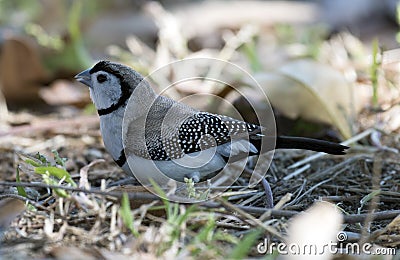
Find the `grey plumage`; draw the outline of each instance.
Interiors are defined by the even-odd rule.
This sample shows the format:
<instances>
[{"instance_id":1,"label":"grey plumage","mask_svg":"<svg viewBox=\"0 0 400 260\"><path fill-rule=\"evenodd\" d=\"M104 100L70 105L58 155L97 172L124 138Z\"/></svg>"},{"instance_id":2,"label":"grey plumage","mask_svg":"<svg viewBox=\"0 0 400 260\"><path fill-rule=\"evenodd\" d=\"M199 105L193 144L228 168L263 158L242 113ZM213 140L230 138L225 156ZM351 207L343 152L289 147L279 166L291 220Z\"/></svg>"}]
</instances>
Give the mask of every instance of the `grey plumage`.
<instances>
[{"instance_id":1,"label":"grey plumage","mask_svg":"<svg viewBox=\"0 0 400 260\"><path fill-rule=\"evenodd\" d=\"M111 154L116 162L128 172L134 171L154 177L159 169L163 174L182 182L184 177L190 177L197 181L208 178L223 168L227 162L235 161L252 155L259 154L262 146L263 128L257 125L251 124L225 116L202 112L166 97L157 95L151 87L140 74L126 66L106 61L101 61L92 68L81 73L76 76L77 80L89 86L92 99L100 115L100 127L106 148ZM335 154L342 154L347 147L336 144L312 139L300 139L293 140L293 148L300 148L305 147L312 150L323 151ZM291 143L284 137L277 138L286 148L290 148ZM149 170L153 164L157 169ZM130 162L130 168L127 164L126 159ZM278 142L276 148L281 148ZM271 139L272 144L276 139Z\"/></svg>"}]
</instances>

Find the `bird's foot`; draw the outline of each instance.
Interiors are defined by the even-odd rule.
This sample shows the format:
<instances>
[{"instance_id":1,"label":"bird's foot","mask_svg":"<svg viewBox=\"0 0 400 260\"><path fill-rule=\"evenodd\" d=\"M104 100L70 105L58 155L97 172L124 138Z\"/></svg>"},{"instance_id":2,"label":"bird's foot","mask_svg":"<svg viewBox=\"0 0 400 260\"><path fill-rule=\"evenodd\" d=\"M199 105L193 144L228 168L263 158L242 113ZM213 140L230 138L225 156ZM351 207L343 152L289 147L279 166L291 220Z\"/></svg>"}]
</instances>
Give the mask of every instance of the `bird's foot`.
<instances>
[{"instance_id":1,"label":"bird's foot","mask_svg":"<svg viewBox=\"0 0 400 260\"><path fill-rule=\"evenodd\" d=\"M188 174L187 173L185 177L189 179L193 179L191 180L195 183L198 183L200 180L200 173L196 171L194 172L192 172Z\"/></svg>"}]
</instances>

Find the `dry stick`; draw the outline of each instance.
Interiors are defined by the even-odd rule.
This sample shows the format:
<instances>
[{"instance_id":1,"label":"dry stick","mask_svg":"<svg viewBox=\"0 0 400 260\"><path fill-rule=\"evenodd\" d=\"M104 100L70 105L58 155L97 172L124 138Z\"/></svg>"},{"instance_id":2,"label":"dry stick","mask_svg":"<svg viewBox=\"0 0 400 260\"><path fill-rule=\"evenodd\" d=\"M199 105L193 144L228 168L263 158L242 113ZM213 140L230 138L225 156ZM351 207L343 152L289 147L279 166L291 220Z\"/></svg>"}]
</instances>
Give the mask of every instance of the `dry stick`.
<instances>
[{"instance_id":1,"label":"dry stick","mask_svg":"<svg viewBox=\"0 0 400 260\"><path fill-rule=\"evenodd\" d=\"M377 212L369 214L370 213L360 214L356 214L344 215L344 222L347 223L352 224L362 222L368 217L371 217L374 221L383 220L392 219L400 215L400 210L388 210L390 211L385 211Z\"/></svg>"},{"instance_id":2,"label":"dry stick","mask_svg":"<svg viewBox=\"0 0 400 260\"><path fill-rule=\"evenodd\" d=\"M79 183L79 187L82 188L90 190L90 184L88 180L88 172L91 167L96 164L99 163L105 162L105 160L103 159L96 159L87 165L81 168L79 173L80 177Z\"/></svg>"},{"instance_id":3,"label":"dry stick","mask_svg":"<svg viewBox=\"0 0 400 260\"><path fill-rule=\"evenodd\" d=\"M255 215L259 216L267 212L270 212L271 216L278 217L278 218L283 217L291 218L295 215L299 214L300 212L289 210L281 210L267 209L262 207L246 206L239 206L235 205L235 207L242 210L243 211L255 214ZM221 203L215 202L201 202L200 205L207 208L219 208L222 206Z\"/></svg>"},{"instance_id":4,"label":"dry stick","mask_svg":"<svg viewBox=\"0 0 400 260\"><path fill-rule=\"evenodd\" d=\"M242 191L238 191L238 193L232 192L226 192L222 195L225 197L229 197L227 199L230 201L240 200L243 199L247 199L250 197L254 196L258 194L265 194L261 191L251 190L251 192L245 193ZM233 195L228 195L231 194Z\"/></svg>"},{"instance_id":5,"label":"dry stick","mask_svg":"<svg viewBox=\"0 0 400 260\"><path fill-rule=\"evenodd\" d=\"M359 240L360 245L361 244L365 244L368 240L369 226L373 219L372 213L377 209L379 201L379 196L378 194L374 196L373 196L370 202L370 206L369 206L367 218L364 221L364 226L362 230L360 242ZM380 190L380 184L382 169L382 154L378 153L375 158L373 165L372 180L372 187L374 191L376 191Z\"/></svg>"},{"instance_id":6,"label":"dry stick","mask_svg":"<svg viewBox=\"0 0 400 260\"><path fill-rule=\"evenodd\" d=\"M290 174L284 177L283 180L286 181L302 173L311 167L311 165L309 164L307 164L302 167L296 170Z\"/></svg>"},{"instance_id":7,"label":"dry stick","mask_svg":"<svg viewBox=\"0 0 400 260\"><path fill-rule=\"evenodd\" d=\"M50 185L39 183L27 183L23 182L19 183L15 182L0 182L0 186L18 186L29 187L52 188L56 188L73 191L89 193L95 194L103 196L107 196L121 198L123 193L124 192L107 192L96 190L88 190L77 188L60 186L56 185ZM261 215L268 211L271 211L271 216L279 218L282 217L290 218L302 212L286 210L281 210L267 209L262 207L246 206L235 206L236 208L246 212L252 213L256 215ZM374 220L381 220L392 219L400 215L400 210L392 210L388 211L383 211L370 214ZM157 195L141 192L136 192L134 193L129 193L128 195L130 199L155 200L162 200ZM350 215L344 215L344 223L358 223L364 221L368 214L352 214ZM199 205L209 208L217 208L221 207L221 203L213 202L200 202ZM26 200L30 201L31 200L20 196L11 194L6 195L1 195L4 197L12 197L26 201Z\"/></svg>"},{"instance_id":8,"label":"dry stick","mask_svg":"<svg viewBox=\"0 0 400 260\"><path fill-rule=\"evenodd\" d=\"M274 207L273 209L276 210L278 210L282 208L285 204L291 200L292 194L290 193L288 193L284 195L280 200ZM267 211L264 213L259 217L260 221L264 222L271 217L271 212L269 211Z\"/></svg>"},{"instance_id":9,"label":"dry stick","mask_svg":"<svg viewBox=\"0 0 400 260\"><path fill-rule=\"evenodd\" d=\"M378 237L382 235L396 226L397 228L399 221L400 223L400 215L399 215L394 219L387 225L383 228L375 231L372 233L368 239L368 241L375 241Z\"/></svg>"},{"instance_id":10,"label":"dry stick","mask_svg":"<svg viewBox=\"0 0 400 260\"><path fill-rule=\"evenodd\" d=\"M324 185L324 187L333 188L340 190L344 190L352 192L358 192L363 194L367 194L372 192L375 190L369 189L351 188L339 186L328 185ZM400 197L400 192L386 191L381 191L380 194L381 195L397 197Z\"/></svg>"},{"instance_id":11,"label":"dry stick","mask_svg":"<svg viewBox=\"0 0 400 260\"><path fill-rule=\"evenodd\" d=\"M348 169L353 162L366 158L366 156L364 155L361 155L357 156L351 157L344 161L320 172L316 172L308 176L307 179L315 181L326 178L328 176L332 176L331 178L333 178L337 176L339 174L343 172ZM334 177L332 175L332 173L334 173Z\"/></svg>"},{"instance_id":12,"label":"dry stick","mask_svg":"<svg viewBox=\"0 0 400 260\"><path fill-rule=\"evenodd\" d=\"M249 226L243 226L230 223L218 223L220 222L216 223L216 226L224 228L234 229L243 230L248 230L250 229Z\"/></svg>"},{"instance_id":13,"label":"dry stick","mask_svg":"<svg viewBox=\"0 0 400 260\"><path fill-rule=\"evenodd\" d=\"M292 205L298 202L299 201L305 196L313 191L320 186L324 184L333 180L333 178L330 178L320 182L313 186L304 193L291 202L285 205L286 206Z\"/></svg>"},{"instance_id":14,"label":"dry stick","mask_svg":"<svg viewBox=\"0 0 400 260\"><path fill-rule=\"evenodd\" d=\"M352 201L355 201L360 199L361 196L359 195L353 195L351 196L325 196L321 197L321 199L322 201L335 202Z\"/></svg>"},{"instance_id":15,"label":"dry stick","mask_svg":"<svg viewBox=\"0 0 400 260\"><path fill-rule=\"evenodd\" d=\"M285 217L290 218L302 212L287 210L278 210L268 209L260 207L246 206L235 206L238 208L246 212L251 213L257 215L261 215L268 211L271 211L271 216L278 217ZM392 219L400 215L400 210L391 210L387 211L383 211L370 214L374 220L378 221L379 220L383 220ZM350 224L354 223L358 223L364 221L368 214L351 214L347 215L344 215L344 222ZM200 203L202 206L210 208L216 208L221 207L221 203L211 202Z\"/></svg>"},{"instance_id":16,"label":"dry stick","mask_svg":"<svg viewBox=\"0 0 400 260\"><path fill-rule=\"evenodd\" d=\"M380 141L382 133L378 131L376 131L371 134L371 138L370 138L373 145L374 146L378 148L378 149L383 151L387 151L398 154L399 153L398 149L390 147L388 147L384 145L382 145L381 140Z\"/></svg>"},{"instance_id":17,"label":"dry stick","mask_svg":"<svg viewBox=\"0 0 400 260\"><path fill-rule=\"evenodd\" d=\"M266 194L262 192L258 192L249 198L240 203L239 205L247 205L254 201L255 200L259 199L259 198L264 196Z\"/></svg>"},{"instance_id":18,"label":"dry stick","mask_svg":"<svg viewBox=\"0 0 400 260\"><path fill-rule=\"evenodd\" d=\"M65 186L54 185L50 185L41 183L13 182L0 182L0 186L10 186L33 187L45 188L56 189L62 189L70 191L81 192L95 194L103 196L107 196L119 198L122 198L123 192L109 192L97 190L88 190L84 189ZM144 192L136 192L134 193L129 193L128 195L130 199L149 200L160 200L160 198L156 195Z\"/></svg>"},{"instance_id":19,"label":"dry stick","mask_svg":"<svg viewBox=\"0 0 400 260\"><path fill-rule=\"evenodd\" d=\"M297 200L301 195L303 190L304 190L307 183L307 179L304 179L302 184L301 185L294 193L295 194L296 194L294 199L291 201L297 201ZM290 204L294 204L289 201L287 202L288 204L282 205L282 207L286 207L291 205ZM293 198L293 193L292 195Z\"/></svg>"},{"instance_id":20,"label":"dry stick","mask_svg":"<svg viewBox=\"0 0 400 260\"><path fill-rule=\"evenodd\" d=\"M223 206L228 209L233 210L238 213L244 217L245 217L245 221L253 225L255 224L261 227L268 232L273 235L282 239L283 239L283 237L275 228L266 225L258 219L244 211L235 205L232 204L220 198L215 199L223 205L221 206Z\"/></svg>"}]
</instances>

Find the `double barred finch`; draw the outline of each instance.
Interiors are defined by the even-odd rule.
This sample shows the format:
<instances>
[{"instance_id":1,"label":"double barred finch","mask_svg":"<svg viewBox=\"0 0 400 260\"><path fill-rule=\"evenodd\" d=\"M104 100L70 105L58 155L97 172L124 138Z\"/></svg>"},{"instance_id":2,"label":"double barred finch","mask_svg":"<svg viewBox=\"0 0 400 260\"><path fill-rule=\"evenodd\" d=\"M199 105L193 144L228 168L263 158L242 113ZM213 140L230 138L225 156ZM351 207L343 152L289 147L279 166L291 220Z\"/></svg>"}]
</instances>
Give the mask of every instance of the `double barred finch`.
<instances>
[{"instance_id":1,"label":"double barred finch","mask_svg":"<svg viewBox=\"0 0 400 260\"><path fill-rule=\"evenodd\" d=\"M191 107L155 93L151 87L138 72L124 65L107 61L100 61L91 68L80 73L75 78L80 82L90 87L90 94L99 114L101 132L106 148L118 165L128 173L142 174L154 177L161 171L165 175L178 181L182 181L186 178L191 178L196 182L205 180L213 176L224 168L226 164L276 148L297 149L305 149L337 155L342 155L348 147L335 143L308 138L279 136L275 138L269 138L263 135L265 128L225 116L199 111ZM269 139L272 145L264 145ZM152 171L154 164L157 172ZM261 147L271 147L265 149Z\"/></svg>"}]
</instances>

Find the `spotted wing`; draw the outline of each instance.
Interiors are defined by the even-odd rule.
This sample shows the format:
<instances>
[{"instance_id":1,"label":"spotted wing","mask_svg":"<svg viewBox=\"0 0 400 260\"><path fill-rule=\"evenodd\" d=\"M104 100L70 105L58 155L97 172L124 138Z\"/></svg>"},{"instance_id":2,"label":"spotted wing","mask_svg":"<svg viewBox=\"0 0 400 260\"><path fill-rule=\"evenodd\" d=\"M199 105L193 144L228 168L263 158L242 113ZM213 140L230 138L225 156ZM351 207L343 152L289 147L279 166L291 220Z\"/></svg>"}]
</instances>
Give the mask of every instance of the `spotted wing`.
<instances>
[{"instance_id":1,"label":"spotted wing","mask_svg":"<svg viewBox=\"0 0 400 260\"><path fill-rule=\"evenodd\" d=\"M238 143L239 139L245 141L249 139L249 136L253 136L261 133L261 128L257 125L251 124L225 116L217 115L205 112L200 112L188 118L181 124L179 131L179 143L182 150L185 154L189 154L213 147L218 146L223 155L228 157L232 147L229 144L237 144L239 150L245 143ZM249 150L254 153L258 152L253 148Z\"/></svg>"},{"instance_id":2,"label":"spotted wing","mask_svg":"<svg viewBox=\"0 0 400 260\"><path fill-rule=\"evenodd\" d=\"M256 155L257 149L246 141L261 132L260 126L248 123L225 116L217 115L205 112L198 112L187 118L181 123L176 137L169 138L162 140L160 130L151 136L146 137L147 152L139 155L145 157L149 157L153 160L168 160L181 158L186 154L190 154L214 147L218 146L218 152L225 157L229 157L233 150L238 150L234 153L246 152L246 145L254 147L247 151ZM155 131L153 126L153 132Z\"/></svg>"}]
</instances>

